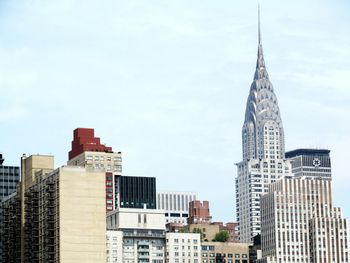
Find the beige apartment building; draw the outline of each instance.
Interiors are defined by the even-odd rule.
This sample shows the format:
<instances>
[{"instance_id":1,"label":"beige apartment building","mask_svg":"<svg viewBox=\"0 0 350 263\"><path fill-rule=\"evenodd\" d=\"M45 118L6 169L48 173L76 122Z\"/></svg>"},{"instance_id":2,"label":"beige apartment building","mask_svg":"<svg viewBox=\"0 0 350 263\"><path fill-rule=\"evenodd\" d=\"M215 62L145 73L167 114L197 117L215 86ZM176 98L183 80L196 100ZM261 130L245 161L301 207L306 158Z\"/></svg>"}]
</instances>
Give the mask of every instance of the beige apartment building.
<instances>
[{"instance_id":1,"label":"beige apartment building","mask_svg":"<svg viewBox=\"0 0 350 263\"><path fill-rule=\"evenodd\" d=\"M102 171L105 173L105 204L106 212L112 211L117 208L118 200L117 194L116 192L115 177L122 175L122 156L121 152L101 152L85 151L74 157L66 163L71 166L85 167Z\"/></svg>"},{"instance_id":2,"label":"beige apartment building","mask_svg":"<svg viewBox=\"0 0 350 263\"><path fill-rule=\"evenodd\" d=\"M70 166L74 166L91 168L105 172L105 207L107 213L117 208L119 200L116 190L115 178L122 175L122 152L114 152L112 148L102 144L100 138L95 136L94 129L88 128L78 128L74 130L71 150L68 154L68 160L67 164Z\"/></svg>"},{"instance_id":3,"label":"beige apartment building","mask_svg":"<svg viewBox=\"0 0 350 263\"><path fill-rule=\"evenodd\" d=\"M5 202L10 209L6 209L6 217L2 226L5 231L6 240L3 241L7 246L7 252L3 259L6 263L19 262L58 263L71 263L75 262L98 263L106 261L106 229L105 206L105 175L103 171L81 167L75 167L63 166L53 171L53 156L48 156L35 155L30 157L22 156L22 177L21 190ZM16 223L21 225L21 231L14 232L12 228ZM11 223L12 217L21 219Z\"/></svg>"}]
</instances>

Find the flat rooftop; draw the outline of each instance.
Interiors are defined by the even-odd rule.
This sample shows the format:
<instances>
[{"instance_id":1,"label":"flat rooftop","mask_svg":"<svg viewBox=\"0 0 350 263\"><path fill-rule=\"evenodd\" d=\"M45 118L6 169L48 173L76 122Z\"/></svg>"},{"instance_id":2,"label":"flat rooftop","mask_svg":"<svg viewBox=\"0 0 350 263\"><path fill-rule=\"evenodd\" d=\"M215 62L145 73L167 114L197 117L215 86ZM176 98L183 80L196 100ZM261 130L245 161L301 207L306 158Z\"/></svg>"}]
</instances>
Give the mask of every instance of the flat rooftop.
<instances>
[{"instance_id":1,"label":"flat rooftop","mask_svg":"<svg viewBox=\"0 0 350 263\"><path fill-rule=\"evenodd\" d=\"M303 148L299 148L301 149L297 149L290 151L286 152L285 155L286 158L290 158L302 155L312 156L317 155L317 156L324 155L329 155L330 151L331 150L325 149L321 149Z\"/></svg>"}]
</instances>

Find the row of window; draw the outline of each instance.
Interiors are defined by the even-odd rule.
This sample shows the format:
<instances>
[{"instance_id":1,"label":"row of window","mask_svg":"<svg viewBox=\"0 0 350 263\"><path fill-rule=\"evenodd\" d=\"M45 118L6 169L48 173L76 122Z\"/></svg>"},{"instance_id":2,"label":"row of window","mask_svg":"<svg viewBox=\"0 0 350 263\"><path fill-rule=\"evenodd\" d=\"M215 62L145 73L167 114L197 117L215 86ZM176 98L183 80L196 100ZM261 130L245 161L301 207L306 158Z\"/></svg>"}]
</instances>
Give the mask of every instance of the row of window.
<instances>
[{"instance_id":1,"label":"row of window","mask_svg":"<svg viewBox=\"0 0 350 263\"><path fill-rule=\"evenodd\" d=\"M193 243L196 244L198 243L198 240L197 239L193 239ZM174 243L179 243L179 239L174 239ZM188 239L187 238L187 243L192 243L191 240L192 239ZM186 241L185 239L182 239L182 243L185 243ZM166 242L170 242L169 241L167 238Z\"/></svg>"},{"instance_id":2,"label":"row of window","mask_svg":"<svg viewBox=\"0 0 350 263\"><path fill-rule=\"evenodd\" d=\"M105 160L104 156L93 156L89 155L85 158L88 160L103 161ZM119 162L123 161L122 160L122 157L118 156L113 157L113 160ZM106 159L106 161L112 161L112 157L111 156L107 156Z\"/></svg>"}]
</instances>

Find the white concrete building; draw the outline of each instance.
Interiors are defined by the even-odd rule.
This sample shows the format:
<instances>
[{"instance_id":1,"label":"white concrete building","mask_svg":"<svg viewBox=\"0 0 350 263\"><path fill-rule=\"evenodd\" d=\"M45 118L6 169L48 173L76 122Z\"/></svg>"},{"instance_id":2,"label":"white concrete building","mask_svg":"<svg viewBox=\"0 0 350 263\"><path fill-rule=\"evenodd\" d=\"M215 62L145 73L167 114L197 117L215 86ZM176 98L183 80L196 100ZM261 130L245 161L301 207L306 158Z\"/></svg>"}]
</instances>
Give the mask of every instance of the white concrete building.
<instances>
[{"instance_id":1,"label":"white concrete building","mask_svg":"<svg viewBox=\"0 0 350 263\"><path fill-rule=\"evenodd\" d=\"M122 239L121 243L122 249L122 262L127 263L141 262L164 263L165 261L165 218L164 211L153 209L120 208L107 214L107 229L110 231L122 232ZM110 262L120 262L112 260L119 260L110 256ZM117 252L120 245L117 245Z\"/></svg>"},{"instance_id":2,"label":"white concrete building","mask_svg":"<svg viewBox=\"0 0 350 263\"><path fill-rule=\"evenodd\" d=\"M107 233L107 263L123 263L123 233L122 231L114 230L108 230Z\"/></svg>"},{"instance_id":3,"label":"white concrete building","mask_svg":"<svg viewBox=\"0 0 350 263\"><path fill-rule=\"evenodd\" d=\"M261 198L261 219L262 228L261 232L262 252L262 259L258 262L271 263L289 263L293 262L316 263L342 263L349 262L348 247L347 221L343 216L340 208L333 207L331 181L327 179L291 178L284 178L271 185L268 193Z\"/></svg>"},{"instance_id":4,"label":"white concrete building","mask_svg":"<svg viewBox=\"0 0 350 263\"><path fill-rule=\"evenodd\" d=\"M166 233L166 263L182 263L184 262L189 263L201 263L201 247L200 234L192 233Z\"/></svg>"},{"instance_id":5,"label":"white concrete building","mask_svg":"<svg viewBox=\"0 0 350 263\"><path fill-rule=\"evenodd\" d=\"M242 130L242 139L243 161L237 163L238 171L238 175L236 178L236 211L240 241L246 243L251 242L253 237L260 233L260 196L265 192L267 192L269 184L282 177L290 173L290 163L284 159L285 152L284 139L284 133L281 116L273 86L269 79L265 64L261 39L260 28L260 14L259 12L258 50L255 74L253 82L251 86L246 106L245 118Z\"/></svg>"},{"instance_id":6,"label":"white concrete building","mask_svg":"<svg viewBox=\"0 0 350 263\"><path fill-rule=\"evenodd\" d=\"M197 193L193 192L188 192L166 191L157 191L157 208L165 211L166 223L174 223L187 224L187 220L189 213L189 202L197 199Z\"/></svg>"}]
</instances>

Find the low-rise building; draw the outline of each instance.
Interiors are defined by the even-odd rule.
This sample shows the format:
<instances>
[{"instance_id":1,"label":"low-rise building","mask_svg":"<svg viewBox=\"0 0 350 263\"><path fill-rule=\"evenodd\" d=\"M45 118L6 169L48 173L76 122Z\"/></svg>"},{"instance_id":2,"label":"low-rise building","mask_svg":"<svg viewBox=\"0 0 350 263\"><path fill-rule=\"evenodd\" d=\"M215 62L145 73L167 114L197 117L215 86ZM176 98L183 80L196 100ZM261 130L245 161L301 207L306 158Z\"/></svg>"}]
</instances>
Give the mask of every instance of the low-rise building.
<instances>
[{"instance_id":1,"label":"low-rise building","mask_svg":"<svg viewBox=\"0 0 350 263\"><path fill-rule=\"evenodd\" d=\"M201 233L202 241L212 241L215 237L216 234L219 233L220 229L220 225L208 223L200 223L196 224L192 224L188 225L189 232L194 232Z\"/></svg>"},{"instance_id":2,"label":"low-rise building","mask_svg":"<svg viewBox=\"0 0 350 263\"><path fill-rule=\"evenodd\" d=\"M166 263L178 263L182 262L201 263L201 245L200 234L194 233L174 233L168 232L170 233L166 233Z\"/></svg>"},{"instance_id":3,"label":"low-rise building","mask_svg":"<svg viewBox=\"0 0 350 263\"><path fill-rule=\"evenodd\" d=\"M201 249L202 263L249 263L249 244L242 243L222 242L202 242Z\"/></svg>"},{"instance_id":4,"label":"low-rise building","mask_svg":"<svg viewBox=\"0 0 350 263\"><path fill-rule=\"evenodd\" d=\"M229 237L227 241L230 242L239 242L238 227L238 223L235 223L229 222L225 224L222 222L214 222L211 224L218 225L219 225L220 231L227 231Z\"/></svg>"},{"instance_id":5,"label":"low-rise building","mask_svg":"<svg viewBox=\"0 0 350 263\"><path fill-rule=\"evenodd\" d=\"M165 218L164 211L155 209L120 208L107 214L107 226L108 232L113 231L117 231L122 234L115 234L122 237L122 241L119 237L120 244L115 244L118 251L122 246L122 262L127 263L142 262L163 263L165 260ZM119 262L120 253L109 254L109 262ZM118 242L118 238L114 241Z\"/></svg>"}]
</instances>

